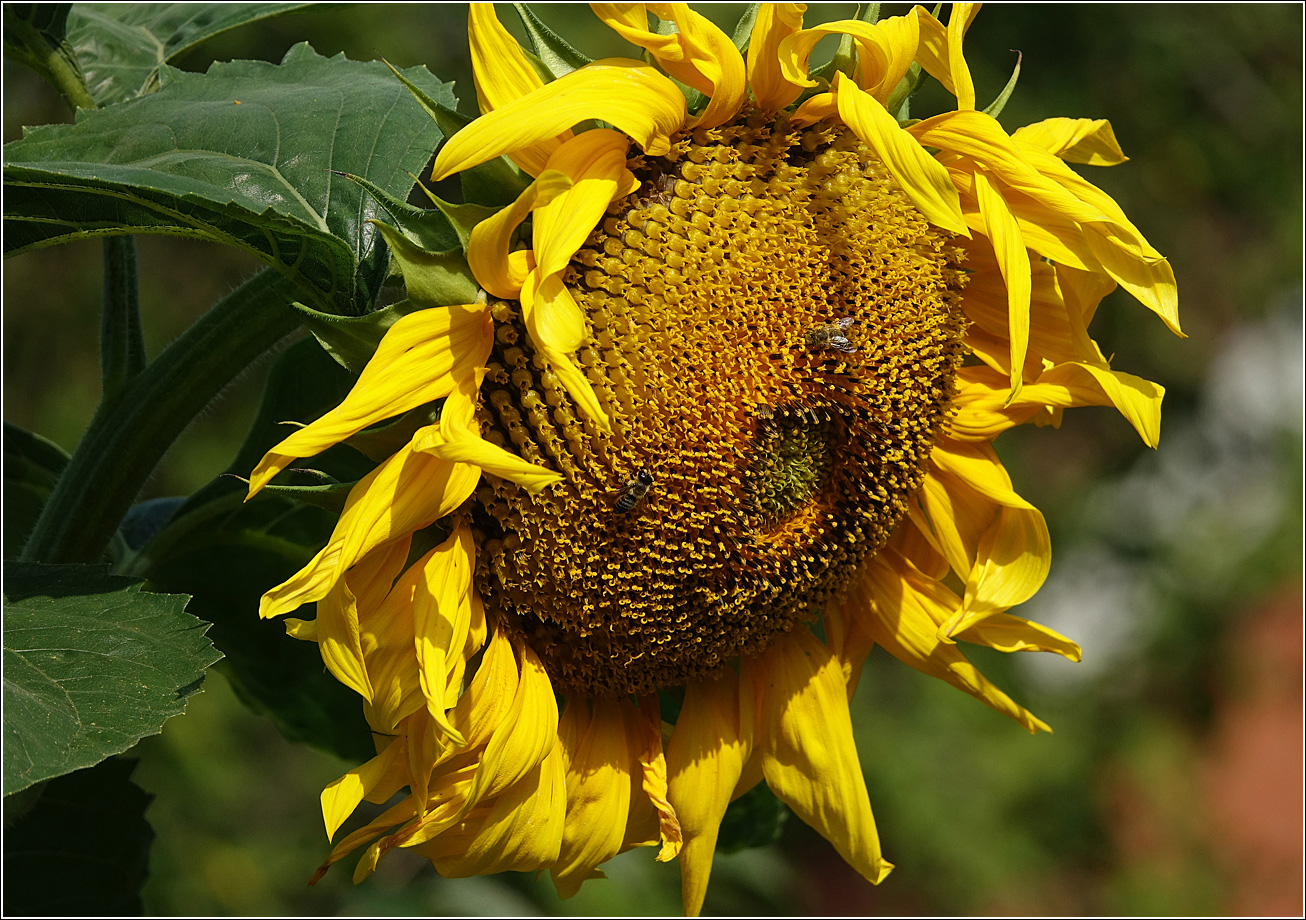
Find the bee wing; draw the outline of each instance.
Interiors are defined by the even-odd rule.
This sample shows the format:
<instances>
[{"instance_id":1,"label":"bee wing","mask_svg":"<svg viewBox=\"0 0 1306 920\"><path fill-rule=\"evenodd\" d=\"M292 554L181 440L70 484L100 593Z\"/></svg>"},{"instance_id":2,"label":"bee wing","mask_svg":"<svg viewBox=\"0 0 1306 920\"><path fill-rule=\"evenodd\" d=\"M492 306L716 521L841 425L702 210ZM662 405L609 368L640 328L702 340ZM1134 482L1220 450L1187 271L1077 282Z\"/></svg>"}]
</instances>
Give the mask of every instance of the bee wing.
<instances>
[{"instance_id":1,"label":"bee wing","mask_svg":"<svg viewBox=\"0 0 1306 920\"><path fill-rule=\"evenodd\" d=\"M841 331L847 331L856 320L852 317L844 317L837 320L836 324Z\"/></svg>"}]
</instances>

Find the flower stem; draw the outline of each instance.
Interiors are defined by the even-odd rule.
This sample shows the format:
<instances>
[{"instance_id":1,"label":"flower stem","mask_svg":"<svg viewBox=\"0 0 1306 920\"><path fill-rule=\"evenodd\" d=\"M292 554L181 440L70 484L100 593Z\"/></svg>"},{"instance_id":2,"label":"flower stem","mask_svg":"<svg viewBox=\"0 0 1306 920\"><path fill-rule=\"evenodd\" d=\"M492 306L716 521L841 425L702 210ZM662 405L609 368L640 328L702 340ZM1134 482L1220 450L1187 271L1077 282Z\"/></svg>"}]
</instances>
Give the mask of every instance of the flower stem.
<instances>
[{"instance_id":1,"label":"flower stem","mask_svg":"<svg viewBox=\"0 0 1306 920\"><path fill-rule=\"evenodd\" d=\"M296 294L293 283L268 268L220 301L136 376L123 384L116 398L106 395L45 506L22 552L22 560L52 563L101 561L113 534L160 459L190 422L231 382L299 324L288 304Z\"/></svg>"},{"instance_id":2,"label":"flower stem","mask_svg":"<svg viewBox=\"0 0 1306 920\"><path fill-rule=\"evenodd\" d=\"M124 388L147 366L140 317L136 251L133 236L113 236L104 239L104 285L101 330L102 398L105 403L116 401Z\"/></svg>"}]
</instances>

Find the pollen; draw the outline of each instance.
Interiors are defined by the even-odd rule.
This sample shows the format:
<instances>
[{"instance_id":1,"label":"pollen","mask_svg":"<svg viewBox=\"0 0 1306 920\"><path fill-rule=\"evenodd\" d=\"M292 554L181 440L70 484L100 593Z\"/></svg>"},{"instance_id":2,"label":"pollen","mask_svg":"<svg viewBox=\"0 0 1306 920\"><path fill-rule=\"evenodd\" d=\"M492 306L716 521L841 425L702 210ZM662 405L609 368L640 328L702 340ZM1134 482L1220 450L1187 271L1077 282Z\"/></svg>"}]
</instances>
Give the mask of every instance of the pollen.
<instances>
[{"instance_id":1,"label":"pollen","mask_svg":"<svg viewBox=\"0 0 1306 920\"><path fill-rule=\"evenodd\" d=\"M608 434L581 413L541 354L534 353L517 303L495 305L496 335L478 412L486 438L564 475L564 481L536 495L487 475L476 494L471 517L481 539L476 585L509 633L525 638L539 654L556 686L596 696L646 693L707 674L815 618L862 561L882 547L922 480L924 465L944 420L962 353L961 251L921 215L875 156L843 128L794 126L755 115L720 128L682 132L664 157L629 160L642 187L610 208L569 267L565 280L587 318L587 339L574 357L612 421Z\"/></svg>"}]
</instances>

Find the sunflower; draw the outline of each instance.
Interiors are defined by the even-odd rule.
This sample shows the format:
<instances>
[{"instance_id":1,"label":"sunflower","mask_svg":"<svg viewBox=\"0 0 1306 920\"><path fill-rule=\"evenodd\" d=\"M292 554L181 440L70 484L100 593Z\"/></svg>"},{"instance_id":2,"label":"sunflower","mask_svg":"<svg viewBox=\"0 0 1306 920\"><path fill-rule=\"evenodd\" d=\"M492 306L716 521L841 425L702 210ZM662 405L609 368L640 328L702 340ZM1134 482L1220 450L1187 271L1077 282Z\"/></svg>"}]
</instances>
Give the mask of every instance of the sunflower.
<instances>
[{"instance_id":1,"label":"sunflower","mask_svg":"<svg viewBox=\"0 0 1306 920\"><path fill-rule=\"evenodd\" d=\"M592 4L599 19L646 53L643 60L524 52L485 3L471 7L469 31L481 116L447 140L434 163L437 180L506 156L526 186L510 205L480 210L466 237L465 260L481 293L476 303L444 305L428 289L429 258L388 231L417 310L393 325L343 404L272 449L251 476L251 496L285 467L382 422L438 404L439 414L353 488L330 542L301 572L263 597L264 618L317 602L316 620L288 620L291 634L318 642L331 673L361 695L379 753L326 788L321 799L330 837L362 801L397 803L336 843L322 870L362 846L358 881L393 847L415 848L446 877L549 868L561 896L570 896L616 853L656 845L658 860L681 859L685 910L700 910L727 804L762 781L866 878L879 883L893 866L882 857L847 705L872 644L1039 732L1047 726L980 675L957 643L1080 657L1074 641L1007 611L1034 595L1047 574L1051 548L1043 515L1018 495L989 442L1022 423L1056 426L1067 406L1115 405L1150 446L1158 441L1161 387L1112 369L1086 330L1102 297L1120 285L1178 333L1174 274L1112 200L1065 164L1115 165L1125 159L1106 121L1055 118L1008 133L977 104L961 45L975 8L959 3L945 26L919 6L903 17L802 26L803 5L760 4L734 40L683 4ZM906 101L924 71L956 97L956 110L920 121L907 119ZM811 71L807 58L827 34L844 42L831 67Z\"/></svg>"}]
</instances>

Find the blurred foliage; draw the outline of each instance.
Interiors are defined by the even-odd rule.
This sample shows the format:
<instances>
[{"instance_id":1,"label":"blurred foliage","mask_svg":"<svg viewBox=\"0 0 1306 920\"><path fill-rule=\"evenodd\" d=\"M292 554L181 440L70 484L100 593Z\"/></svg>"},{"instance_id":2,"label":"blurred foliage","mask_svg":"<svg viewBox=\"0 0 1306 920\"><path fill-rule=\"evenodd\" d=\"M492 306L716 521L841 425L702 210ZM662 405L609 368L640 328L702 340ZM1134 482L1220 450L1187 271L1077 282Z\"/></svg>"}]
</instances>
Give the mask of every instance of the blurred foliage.
<instances>
[{"instance_id":1,"label":"blurred foliage","mask_svg":"<svg viewBox=\"0 0 1306 920\"><path fill-rule=\"evenodd\" d=\"M791 819L776 847L718 856L707 913L1127 914L1296 912L1300 902L1300 766L1302 18L1292 5L1017 5L982 10L965 44L982 105L999 92L1022 51L1022 78L1001 119L1007 129L1056 115L1109 118L1131 163L1109 170L1080 169L1113 196L1176 270L1186 341L1118 291L1104 303L1091 330L1118 367L1167 386L1161 450L1151 454L1113 411L1087 408L1068 413L1059 433L1017 428L997 443L1019 491L1046 512L1057 553L1047 589L1022 611L1084 642L1084 665L973 653L988 675L1058 729L1035 739L962 695L873 652L854 703L854 723L886 854L899 868L876 890L857 878L813 831ZM283 739L269 720L248 713L216 675L184 716L139 746L136 780L157 798L147 814L157 833L144 903L151 914L677 914L677 871L636 850L605 866L609 878L560 903L546 877L440 880L423 860L393 857L356 890L341 866L311 890L303 885L326 851L316 796L350 765ZM98 398L99 245L79 242L9 260L5 274L5 418L68 449L74 448ZM460 6L325 6L224 34L179 59L187 71L233 57L276 61L303 39L322 54L427 67L456 86L463 113L476 113ZM141 306L151 355L255 268L248 256L193 241L140 237ZM144 496L190 494L227 467L255 415L264 372L252 373L181 438ZM55 92L6 59L4 140L20 137L20 125L71 121ZM539 16L589 56L631 53L581 6L542 6ZM848 17L853 5L813 4L808 22ZM939 88L928 86L913 102L913 115L939 110ZM722 4L706 12L729 29L742 6ZM1278 838L1259 828L1286 813L1290 828ZM1225 754L1266 750L1261 761Z\"/></svg>"}]
</instances>

